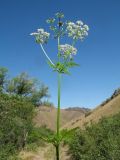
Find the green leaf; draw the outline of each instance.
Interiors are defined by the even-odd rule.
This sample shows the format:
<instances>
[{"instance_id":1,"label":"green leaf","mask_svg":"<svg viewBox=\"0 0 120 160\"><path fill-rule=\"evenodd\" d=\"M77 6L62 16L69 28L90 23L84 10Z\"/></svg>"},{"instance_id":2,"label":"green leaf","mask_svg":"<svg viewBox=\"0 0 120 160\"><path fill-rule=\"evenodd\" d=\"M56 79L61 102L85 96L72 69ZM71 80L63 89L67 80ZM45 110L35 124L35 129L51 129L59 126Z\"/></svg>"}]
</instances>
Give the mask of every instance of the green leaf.
<instances>
[{"instance_id":1,"label":"green leaf","mask_svg":"<svg viewBox=\"0 0 120 160\"><path fill-rule=\"evenodd\" d=\"M48 61L49 66L54 70L52 71L60 72L58 73L66 74L70 75L70 71L69 73L68 69L75 66L77 66L79 65L72 61L62 63L60 62L55 63L55 65L54 65Z\"/></svg>"},{"instance_id":2,"label":"green leaf","mask_svg":"<svg viewBox=\"0 0 120 160\"><path fill-rule=\"evenodd\" d=\"M54 69L56 67L49 61L47 61L48 65L52 68Z\"/></svg>"},{"instance_id":3,"label":"green leaf","mask_svg":"<svg viewBox=\"0 0 120 160\"><path fill-rule=\"evenodd\" d=\"M66 66L70 68L75 66L79 66L80 65L72 61L70 61L66 63Z\"/></svg>"},{"instance_id":4,"label":"green leaf","mask_svg":"<svg viewBox=\"0 0 120 160\"><path fill-rule=\"evenodd\" d=\"M76 128L74 128L70 130L64 129L60 131L60 141L67 140L71 139L74 135L76 130L78 129Z\"/></svg>"}]
</instances>

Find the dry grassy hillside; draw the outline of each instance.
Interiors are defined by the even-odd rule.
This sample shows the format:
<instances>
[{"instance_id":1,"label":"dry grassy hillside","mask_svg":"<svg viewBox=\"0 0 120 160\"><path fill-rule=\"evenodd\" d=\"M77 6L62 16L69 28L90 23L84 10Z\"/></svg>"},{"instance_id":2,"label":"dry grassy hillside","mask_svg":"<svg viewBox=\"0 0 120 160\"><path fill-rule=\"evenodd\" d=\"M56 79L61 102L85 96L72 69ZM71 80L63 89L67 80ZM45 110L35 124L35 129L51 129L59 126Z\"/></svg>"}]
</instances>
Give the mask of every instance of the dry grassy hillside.
<instances>
[{"instance_id":1,"label":"dry grassy hillside","mask_svg":"<svg viewBox=\"0 0 120 160\"><path fill-rule=\"evenodd\" d=\"M104 104L103 106L103 102L101 105L97 107L93 110L89 112L89 114L87 113L84 117L80 117L75 120L73 120L65 125L64 126L63 128L67 128L69 129L77 127L81 127L82 129L85 125L89 125L92 122L97 122L103 117L104 117L116 114L116 113L120 112L120 94L119 94L115 96L105 103Z\"/></svg>"},{"instance_id":2,"label":"dry grassy hillside","mask_svg":"<svg viewBox=\"0 0 120 160\"><path fill-rule=\"evenodd\" d=\"M55 130L56 126L56 117L57 109L55 107L39 106L41 107L37 108L37 115L35 117L34 121L38 127L39 126L45 125L49 128L53 130ZM61 109L61 126L65 125L67 123L72 120L74 120L79 117L84 117L85 115L88 111L88 109L81 108L83 109L78 108L74 109L75 108L71 108L67 109Z\"/></svg>"}]
</instances>

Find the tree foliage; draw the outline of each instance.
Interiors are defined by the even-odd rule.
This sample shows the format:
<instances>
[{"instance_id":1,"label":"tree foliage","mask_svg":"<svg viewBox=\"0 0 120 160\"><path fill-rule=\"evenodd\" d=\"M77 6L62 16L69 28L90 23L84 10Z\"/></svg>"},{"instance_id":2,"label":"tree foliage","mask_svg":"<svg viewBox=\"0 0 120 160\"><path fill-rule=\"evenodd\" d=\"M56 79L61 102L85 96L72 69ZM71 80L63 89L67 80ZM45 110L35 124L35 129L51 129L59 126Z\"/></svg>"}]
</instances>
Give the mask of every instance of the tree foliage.
<instances>
[{"instance_id":1,"label":"tree foliage","mask_svg":"<svg viewBox=\"0 0 120 160\"><path fill-rule=\"evenodd\" d=\"M8 70L6 68L2 67L0 67L0 93L4 91L4 87L6 87L4 85L6 81L6 78Z\"/></svg>"},{"instance_id":2,"label":"tree foliage","mask_svg":"<svg viewBox=\"0 0 120 160\"><path fill-rule=\"evenodd\" d=\"M29 75L28 74L24 72L15 77L8 79L8 70L6 68L2 67L0 67L0 93L6 93L12 95L17 95L23 97L27 97L35 106L43 104L42 103L44 98L48 98L50 96L48 92L48 87L42 83L41 83L36 79L29 77Z\"/></svg>"},{"instance_id":3,"label":"tree foliage","mask_svg":"<svg viewBox=\"0 0 120 160\"><path fill-rule=\"evenodd\" d=\"M35 80L34 79L30 79L27 73L24 72L19 75L15 77L8 81L7 88L6 88L8 93L15 95L19 95L25 97L32 93L34 89L35 84Z\"/></svg>"},{"instance_id":4,"label":"tree foliage","mask_svg":"<svg viewBox=\"0 0 120 160\"><path fill-rule=\"evenodd\" d=\"M33 91L30 97L29 97L31 101L34 105L40 105L45 103L46 102L41 100L46 97L47 98L50 96L48 92L48 87L43 84L40 86L39 85L39 89Z\"/></svg>"}]
</instances>

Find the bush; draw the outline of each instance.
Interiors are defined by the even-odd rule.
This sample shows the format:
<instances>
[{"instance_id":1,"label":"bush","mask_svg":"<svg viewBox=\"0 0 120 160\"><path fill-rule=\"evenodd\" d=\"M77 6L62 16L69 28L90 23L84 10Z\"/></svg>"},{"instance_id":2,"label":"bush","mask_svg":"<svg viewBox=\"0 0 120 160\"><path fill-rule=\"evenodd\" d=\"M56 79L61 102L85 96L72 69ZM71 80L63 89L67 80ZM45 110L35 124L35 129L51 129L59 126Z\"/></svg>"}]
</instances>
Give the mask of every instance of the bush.
<instances>
[{"instance_id":1,"label":"bush","mask_svg":"<svg viewBox=\"0 0 120 160\"><path fill-rule=\"evenodd\" d=\"M70 148L70 152L72 155L72 159L75 160L114 160L120 160L120 113L110 118L104 118L97 124L93 124L89 127L85 128L87 129L83 131L79 130L75 133L75 135L69 144Z\"/></svg>"},{"instance_id":2,"label":"bush","mask_svg":"<svg viewBox=\"0 0 120 160\"><path fill-rule=\"evenodd\" d=\"M29 101L24 98L20 98L19 96L11 96L3 94L0 94L0 160L8 160L10 156L14 154L25 146L27 139L28 135L31 131L33 127L33 123L32 120L35 112L34 111L34 107Z\"/></svg>"}]
</instances>

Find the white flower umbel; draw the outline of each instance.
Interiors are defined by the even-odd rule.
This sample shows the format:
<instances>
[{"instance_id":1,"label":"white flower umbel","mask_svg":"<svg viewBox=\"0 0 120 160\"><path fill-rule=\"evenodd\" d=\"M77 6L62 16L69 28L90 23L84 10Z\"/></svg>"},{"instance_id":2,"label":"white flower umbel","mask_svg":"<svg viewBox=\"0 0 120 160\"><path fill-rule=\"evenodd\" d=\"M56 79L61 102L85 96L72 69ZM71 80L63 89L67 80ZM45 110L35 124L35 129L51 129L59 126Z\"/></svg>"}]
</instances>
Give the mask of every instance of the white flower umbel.
<instances>
[{"instance_id":1,"label":"white flower umbel","mask_svg":"<svg viewBox=\"0 0 120 160\"><path fill-rule=\"evenodd\" d=\"M72 46L68 44L64 44L66 45L59 45L59 49L61 56L65 57L66 58L70 57L71 59L72 57L72 56L76 55L77 51L77 49Z\"/></svg>"},{"instance_id":2,"label":"white flower umbel","mask_svg":"<svg viewBox=\"0 0 120 160\"><path fill-rule=\"evenodd\" d=\"M45 30L41 28L36 30L38 31L36 32L34 32L29 35L35 36L36 42L39 43L44 54L48 60L53 66L54 64L50 58L47 54L43 46L44 43L47 43L48 39L49 39L50 33L43 31Z\"/></svg>"},{"instance_id":3,"label":"white flower umbel","mask_svg":"<svg viewBox=\"0 0 120 160\"><path fill-rule=\"evenodd\" d=\"M70 22L67 23L67 28L66 28L68 35L68 37L71 37L75 40L79 40L77 39L83 40L88 34L89 28L86 24L84 25L85 24L81 21L76 21L76 23Z\"/></svg>"},{"instance_id":4,"label":"white flower umbel","mask_svg":"<svg viewBox=\"0 0 120 160\"><path fill-rule=\"evenodd\" d=\"M36 30L38 31L30 34L30 35L35 36L36 42L40 44L42 44L47 43L50 35L50 33L43 31L45 30L41 28Z\"/></svg>"}]
</instances>

